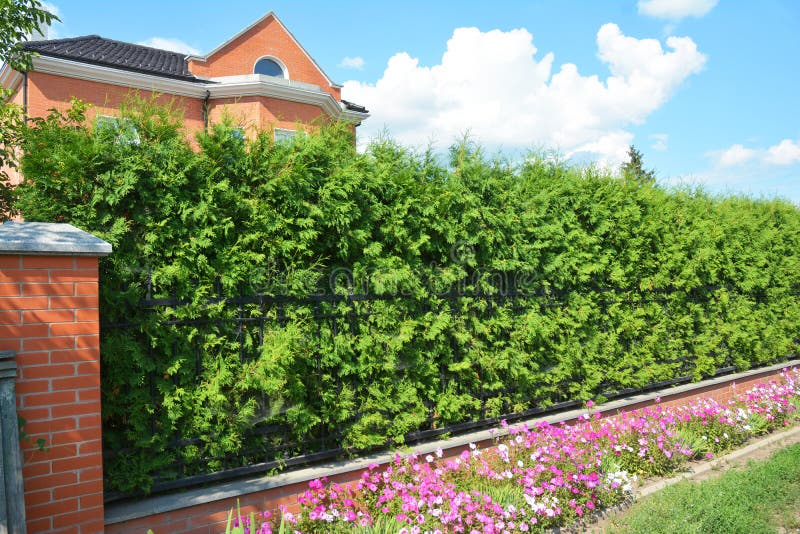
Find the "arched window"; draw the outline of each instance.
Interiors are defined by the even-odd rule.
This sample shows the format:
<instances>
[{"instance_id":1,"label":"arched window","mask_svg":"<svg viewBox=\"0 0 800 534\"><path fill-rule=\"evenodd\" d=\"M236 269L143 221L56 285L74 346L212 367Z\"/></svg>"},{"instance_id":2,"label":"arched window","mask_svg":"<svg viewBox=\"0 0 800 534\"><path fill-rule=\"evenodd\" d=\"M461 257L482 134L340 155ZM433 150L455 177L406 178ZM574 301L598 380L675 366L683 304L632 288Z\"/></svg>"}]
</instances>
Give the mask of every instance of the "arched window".
<instances>
[{"instance_id":1,"label":"arched window","mask_svg":"<svg viewBox=\"0 0 800 534\"><path fill-rule=\"evenodd\" d=\"M269 76L282 78L286 77L285 71L282 65L274 59L268 58L261 58L256 63L254 67L254 73Z\"/></svg>"}]
</instances>

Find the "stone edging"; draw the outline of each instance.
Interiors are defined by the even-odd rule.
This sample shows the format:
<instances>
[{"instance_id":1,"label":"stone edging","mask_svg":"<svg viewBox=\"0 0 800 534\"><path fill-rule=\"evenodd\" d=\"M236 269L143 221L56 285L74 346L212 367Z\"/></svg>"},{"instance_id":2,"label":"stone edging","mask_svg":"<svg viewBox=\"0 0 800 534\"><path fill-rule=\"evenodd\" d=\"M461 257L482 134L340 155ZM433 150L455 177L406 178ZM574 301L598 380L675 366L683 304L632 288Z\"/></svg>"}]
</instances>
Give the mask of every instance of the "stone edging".
<instances>
[{"instance_id":1,"label":"stone edging","mask_svg":"<svg viewBox=\"0 0 800 534\"><path fill-rule=\"evenodd\" d=\"M219 484L213 487L194 489L178 493L161 495L136 501L107 505L105 509L105 524L108 525L173 511L185 508L313 480L325 476L329 477L345 473L366 470L370 464L385 464L394 460L395 452L382 452L352 460L339 461L271 476L258 476ZM630 406L653 401L660 396L664 402L670 397L701 389L749 378L761 374L772 373L782 369L800 365L800 359L702 381L631 396L596 406L595 411L607 414L611 414ZM501 428L475 432L447 439L415 445L412 449L422 455L434 452L439 448L446 450L460 448L472 443L487 441L506 435L507 431ZM576 419L587 411L581 408L542 417L518 421L511 426L523 424L533 425L537 422L546 421L551 424Z\"/></svg>"}]
</instances>

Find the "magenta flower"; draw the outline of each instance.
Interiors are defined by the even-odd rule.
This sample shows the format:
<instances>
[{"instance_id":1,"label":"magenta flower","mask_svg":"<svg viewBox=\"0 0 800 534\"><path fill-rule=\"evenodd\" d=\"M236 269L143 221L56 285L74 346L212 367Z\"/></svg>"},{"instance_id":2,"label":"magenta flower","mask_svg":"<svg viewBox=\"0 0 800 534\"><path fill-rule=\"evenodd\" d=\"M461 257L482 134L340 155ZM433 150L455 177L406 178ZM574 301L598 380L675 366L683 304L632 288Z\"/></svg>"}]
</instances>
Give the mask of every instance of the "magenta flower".
<instances>
[{"instance_id":1,"label":"magenta flower","mask_svg":"<svg viewBox=\"0 0 800 534\"><path fill-rule=\"evenodd\" d=\"M372 463L352 487L331 484L323 478L309 483L309 489L297 498L301 513L293 516L282 507L282 515L296 532L333 530L333 524L371 526L385 517L406 525L400 532L528 532L532 525L546 529L565 525L600 508L612 506L631 496L637 477L631 474L664 475L677 470L686 459L721 453L755 435L754 416L769 430L781 429L796 419L794 400L800 397L800 372L787 369L782 380L756 386L738 394L732 402L720 403L711 399L699 399L677 408L667 408L661 404L605 418L598 412L592 417L582 417L571 425L541 421L529 426L501 424L501 431L508 436L497 439L496 446L480 449L473 443L456 458L445 460L441 448L429 455L414 454L404 457L397 453L390 465L382 468ZM281 518L264 515L259 532L270 533ZM495 501L493 488L519 498ZM705 445L697 452L689 448L700 441ZM255 531L256 525L247 525L247 532ZM589 410L595 403L587 400Z\"/></svg>"}]
</instances>

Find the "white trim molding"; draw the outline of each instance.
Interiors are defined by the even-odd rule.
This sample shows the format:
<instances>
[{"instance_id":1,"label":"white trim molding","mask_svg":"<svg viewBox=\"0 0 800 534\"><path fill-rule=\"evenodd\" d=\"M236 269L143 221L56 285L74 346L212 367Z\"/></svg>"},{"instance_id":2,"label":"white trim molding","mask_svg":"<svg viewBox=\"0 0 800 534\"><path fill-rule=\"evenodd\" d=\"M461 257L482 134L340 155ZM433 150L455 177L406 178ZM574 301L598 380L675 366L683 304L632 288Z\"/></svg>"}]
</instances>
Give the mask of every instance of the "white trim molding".
<instances>
[{"instance_id":1,"label":"white trim molding","mask_svg":"<svg viewBox=\"0 0 800 534\"><path fill-rule=\"evenodd\" d=\"M290 140L299 134L304 132L292 129L284 128L279 128L275 127L277 128L273 128L273 139L277 142L287 141Z\"/></svg>"},{"instance_id":2,"label":"white trim molding","mask_svg":"<svg viewBox=\"0 0 800 534\"><path fill-rule=\"evenodd\" d=\"M127 87L196 98L203 98L208 84L175 79L90 64L46 56L35 56L33 60L33 71L43 73Z\"/></svg>"},{"instance_id":3,"label":"white trim molding","mask_svg":"<svg viewBox=\"0 0 800 534\"><path fill-rule=\"evenodd\" d=\"M195 82L158 76L45 56L33 57L34 71L44 73L115 85L160 93L204 99L208 93L209 99L251 96L263 96L318 106L330 116L334 118L357 124L369 117L369 114L349 110L339 101L316 85L279 78L253 74L249 75L221 77Z\"/></svg>"}]
</instances>

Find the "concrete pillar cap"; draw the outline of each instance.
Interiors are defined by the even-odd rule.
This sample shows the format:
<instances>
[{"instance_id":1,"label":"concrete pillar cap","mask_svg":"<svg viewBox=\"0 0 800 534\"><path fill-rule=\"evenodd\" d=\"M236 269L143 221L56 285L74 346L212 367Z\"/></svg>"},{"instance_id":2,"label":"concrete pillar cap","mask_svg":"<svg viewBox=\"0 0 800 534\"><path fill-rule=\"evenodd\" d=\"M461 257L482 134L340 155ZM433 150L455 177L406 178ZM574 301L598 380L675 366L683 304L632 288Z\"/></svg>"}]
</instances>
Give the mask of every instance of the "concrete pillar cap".
<instances>
[{"instance_id":1,"label":"concrete pillar cap","mask_svg":"<svg viewBox=\"0 0 800 534\"><path fill-rule=\"evenodd\" d=\"M112 245L95 236L66 223L18 222L12 220L0 225L0 255L20 254L33 255L64 255L105 256L111 253Z\"/></svg>"}]
</instances>

